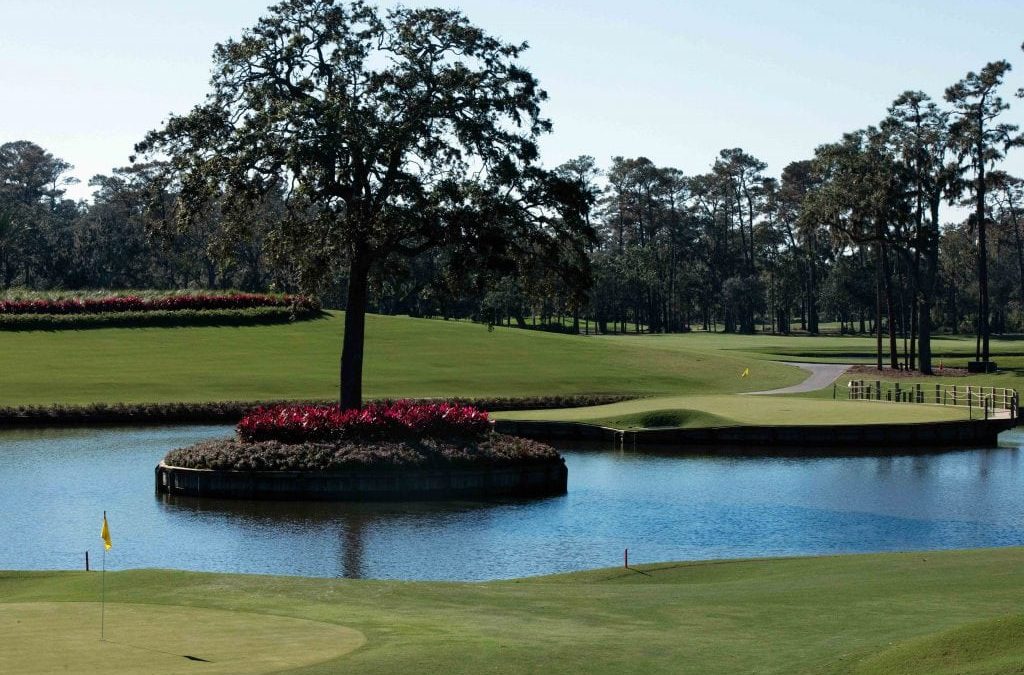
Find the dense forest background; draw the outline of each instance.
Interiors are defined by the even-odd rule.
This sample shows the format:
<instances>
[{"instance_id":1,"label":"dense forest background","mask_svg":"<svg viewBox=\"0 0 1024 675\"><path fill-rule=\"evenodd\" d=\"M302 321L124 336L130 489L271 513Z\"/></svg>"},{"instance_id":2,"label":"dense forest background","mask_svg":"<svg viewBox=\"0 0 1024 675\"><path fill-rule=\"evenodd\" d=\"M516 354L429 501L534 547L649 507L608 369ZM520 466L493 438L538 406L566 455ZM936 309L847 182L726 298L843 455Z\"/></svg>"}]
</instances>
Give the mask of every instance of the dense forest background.
<instances>
[{"instance_id":1,"label":"dense forest background","mask_svg":"<svg viewBox=\"0 0 1024 675\"><path fill-rule=\"evenodd\" d=\"M1004 154L1022 142L1016 128L999 120L1008 105L997 94L1010 64L997 62L949 87L940 103L915 90L900 95L877 124L849 133L771 176L765 163L740 148L723 149L706 173L691 176L641 157L614 157L605 165L586 155L560 166L557 172L585 186L590 199L590 222L598 236L587 244L587 261L565 261L564 269L582 270L585 278L567 279L556 265L523 264L503 272L479 272L453 250L391 257L373 270L371 308L381 313L471 319L492 324L589 333L710 331L787 333L794 331L885 334L892 364L914 367L931 331L973 333L1002 332L1024 330L1024 180L998 170ZM175 180L160 163L136 163L93 178L91 201L67 199L72 164L28 140L0 144L0 289L231 288L254 291L299 291L302 246L279 227L286 209L297 208L273 191L240 218L235 204L229 228L221 205L212 200L202 221L180 225ZM342 307L345 294L344 265L339 263L332 282L318 290L327 307Z\"/></svg>"}]
</instances>

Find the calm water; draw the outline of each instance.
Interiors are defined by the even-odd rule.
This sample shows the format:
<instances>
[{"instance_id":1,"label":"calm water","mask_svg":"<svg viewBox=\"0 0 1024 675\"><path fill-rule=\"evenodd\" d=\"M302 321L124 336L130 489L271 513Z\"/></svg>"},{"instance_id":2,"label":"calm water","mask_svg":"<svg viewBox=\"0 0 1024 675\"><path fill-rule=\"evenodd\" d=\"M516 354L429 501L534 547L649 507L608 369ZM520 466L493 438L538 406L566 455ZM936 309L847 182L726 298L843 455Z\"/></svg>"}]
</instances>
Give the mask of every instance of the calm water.
<instances>
[{"instance_id":1,"label":"calm water","mask_svg":"<svg viewBox=\"0 0 1024 675\"><path fill-rule=\"evenodd\" d=\"M114 544L107 561L108 568L167 567L209 571L382 578L473 580L516 577L620 564L624 547L636 562L758 556L1017 545L1024 543L1024 434L1008 433L998 448L922 456L797 459L686 457L563 448L569 468L569 495L537 501L363 505L235 502L156 497L153 488L153 468L166 451L204 438L230 435L227 427L0 432L0 569L73 569L82 567L86 548L99 564L101 511L108 510Z\"/></svg>"}]
</instances>

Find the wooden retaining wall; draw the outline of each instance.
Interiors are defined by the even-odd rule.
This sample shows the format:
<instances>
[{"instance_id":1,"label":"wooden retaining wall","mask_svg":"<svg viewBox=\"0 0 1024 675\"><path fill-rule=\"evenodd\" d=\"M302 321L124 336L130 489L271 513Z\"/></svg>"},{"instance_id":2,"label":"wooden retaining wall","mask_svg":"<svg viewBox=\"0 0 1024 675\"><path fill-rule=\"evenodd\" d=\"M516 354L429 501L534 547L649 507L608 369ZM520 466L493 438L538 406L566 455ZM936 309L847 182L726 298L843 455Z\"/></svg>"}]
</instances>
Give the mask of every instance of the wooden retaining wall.
<instances>
[{"instance_id":1,"label":"wooden retaining wall","mask_svg":"<svg viewBox=\"0 0 1024 675\"><path fill-rule=\"evenodd\" d=\"M728 446L736 450L748 448L805 448L809 449L854 448L861 450L915 448L982 447L996 445L999 433L1014 427L1018 420L1006 419L937 422L931 423L812 426L743 426L684 429L674 428L623 431L589 424L569 422L499 420L495 422L495 432L547 441L598 441L637 445L656 445L701 448Z\"/></svg>"},{"instance_id":2,"label":"wooden retaining wall","mask_svg":"<svg viewBox=\"0 0 1024 675\"><path fill-rule=\"evenodd\" d=\"M451 499L473 499L503 497L534 497L564 494L567 490L568 472L563 459L556 462L508 467L456 467L443 469L359 470L332 472L269 471L259 472L205 470L168 466L162 462L155 468L156 493L175 495L240 499L314 500L327 501L409 501Z\"/></svg>"}]
</instances>

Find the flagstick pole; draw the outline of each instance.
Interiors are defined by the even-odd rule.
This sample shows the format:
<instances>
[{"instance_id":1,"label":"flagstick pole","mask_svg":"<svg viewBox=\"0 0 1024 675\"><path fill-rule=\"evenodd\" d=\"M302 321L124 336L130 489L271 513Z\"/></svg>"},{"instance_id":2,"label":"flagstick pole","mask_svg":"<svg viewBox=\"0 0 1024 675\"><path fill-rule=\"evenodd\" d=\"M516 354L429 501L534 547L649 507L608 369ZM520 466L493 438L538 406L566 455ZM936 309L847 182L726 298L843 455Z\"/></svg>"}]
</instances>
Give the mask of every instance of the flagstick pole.
<instances>
[{"instance_id":1,"label":"flagstick pole","mask_svg":"<svg viewBox=\"0 0 1024 675\"><path fill-rule=\"evenodd\" d=\"M104 546L103 549L102 560L101 583L101 642L105 637L105 568L106 546ZM104 510L104 524L106 521L106 515Z\"/></svg>"}]
</instances>

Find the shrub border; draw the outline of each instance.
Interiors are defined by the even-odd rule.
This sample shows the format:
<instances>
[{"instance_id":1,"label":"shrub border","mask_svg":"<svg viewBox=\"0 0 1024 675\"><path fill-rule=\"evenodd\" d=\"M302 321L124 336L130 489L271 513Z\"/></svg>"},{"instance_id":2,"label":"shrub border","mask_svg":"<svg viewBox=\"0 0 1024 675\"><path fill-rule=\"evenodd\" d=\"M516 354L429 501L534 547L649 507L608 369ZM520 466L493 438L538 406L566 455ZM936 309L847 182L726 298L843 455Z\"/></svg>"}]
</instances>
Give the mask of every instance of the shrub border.
<instances>
[{"instance_id":1,"label":"shrub border","mask_svg":"<svg viewBox=\"0 0 1024 675\"><path fill-rule=\"evenodd\" d=\"M245 414L254 408L287 404L329 404L333 402L324 400L296 401L244 401L145 403L104 403L73 405L60 404L0 407L0 428L65 427L101 425L177 425L200 424L237 424ZM429 403L441 400L468 405L490 412L585 407L608 404L637 398L623 395L578 395L562 396L491 398L410 399L416 402Z\"/></svg>"},{"instance_id":2,"label":"shrub border","mask_svg":"<svg viewBox=\"0 0 1024 675\"><path fill-rule=\"evenodd\" d=\"M236 291L195 291L150 293L131 291L107 291L109 292L58 294L52 297L23 297L0 295L0 314L20 315L25 314L60 315L158 311L205 310L235 310L260 307L318 307L317 300L306 296L283 294L253 293Z\"/></svg>"},{"instance_id":3,"label":"shrub border","mask_svg":"<svg viewBox=\"0 0 1024 675\"><path fill-rule=\"evenodd\" d=\"M546 443L525 438L493 433L488 430L477 438L387 439L355 439L327 442L287 443L276 441L248 442L235 437L206 440L169 451L162 460L165 465L200 470L254 472L262 473L279 471L323 473L367 470L380 471L430 470L454 468L520 466L548 464L561 458L556 450Z\"/></svg>"},{"instance_id":4,"label":"shrub border","mask_svg":"<svg viewBox=\"0 0 1024 675\"><path fill-rule=\"evenodd\" d=\"M218 326L241 326L279 324L316 318L325 315L319 308L299 308L271 306L239 309L197 310L168 310L125 312L111 312L91 314L0 314L0 331L46 331L112 328Z\"/></svg>"}]
</instances>

